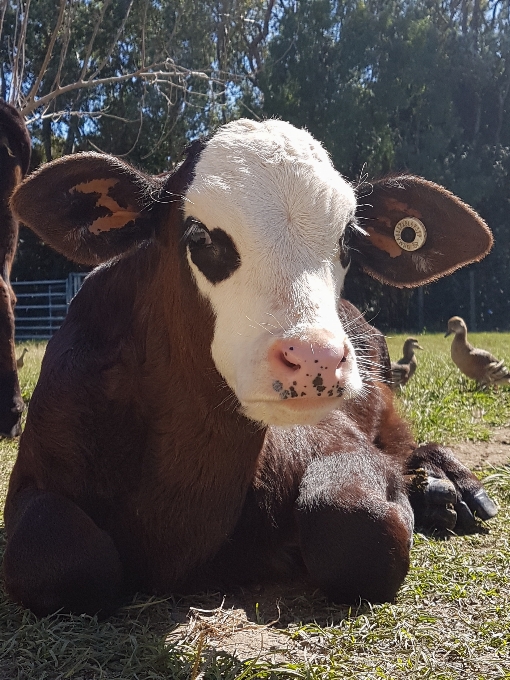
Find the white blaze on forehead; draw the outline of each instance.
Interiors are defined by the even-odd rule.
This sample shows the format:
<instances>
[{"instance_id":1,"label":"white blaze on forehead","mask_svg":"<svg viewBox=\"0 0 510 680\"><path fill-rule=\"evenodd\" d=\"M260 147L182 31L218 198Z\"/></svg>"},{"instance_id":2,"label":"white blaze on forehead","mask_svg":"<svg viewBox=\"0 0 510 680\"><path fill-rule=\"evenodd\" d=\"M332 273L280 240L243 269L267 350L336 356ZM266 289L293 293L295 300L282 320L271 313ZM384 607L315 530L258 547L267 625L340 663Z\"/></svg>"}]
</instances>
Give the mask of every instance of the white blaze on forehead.
<instances>
[{"instance_id":1,"label":"white blaze on forehead","mask_svg":"<svg viewBox=\"0 0 510 680\"><path fill-rule=\"evenodd\" d=\"M241 255L243 267L245 258L265 262L267 269L284 271L291 264L305 265L311 258L319 263L335 255L339 239L355 208L354 190L334 168L325 150L306 132L281 121L267 121L263 123L243 120L231 123L219 129L203 150L196 167L195 176L187 194L185 213L196 217L210 229L220 227L230 235Z\"/></svg>"},{"instance_id":2,"label":"white blaze on forehead","mask_svg":"<svg viewBox=\"0 0 510 680\"><path fill-rule=\"evenodd\" d=\"M240 266L227 278L213 285L187 255L199 289L210 300L216 316L212 353L216 366L240 398L247 394L247 399L274 398L270 392L272 381L266 365L267 351L274 335L297 334L306 338L311 329L325 329L332 339L343 342L344 334L336 309L344 273L339 262L339 240L355 209L354 190L336 171L323 147L307 133L281 121L256 122L244 120L231 123L219 129L201 153L185 202L185 216L193 216L210 230L221 229L230 236L239 254Z\"/></svg>"}]
</instances>

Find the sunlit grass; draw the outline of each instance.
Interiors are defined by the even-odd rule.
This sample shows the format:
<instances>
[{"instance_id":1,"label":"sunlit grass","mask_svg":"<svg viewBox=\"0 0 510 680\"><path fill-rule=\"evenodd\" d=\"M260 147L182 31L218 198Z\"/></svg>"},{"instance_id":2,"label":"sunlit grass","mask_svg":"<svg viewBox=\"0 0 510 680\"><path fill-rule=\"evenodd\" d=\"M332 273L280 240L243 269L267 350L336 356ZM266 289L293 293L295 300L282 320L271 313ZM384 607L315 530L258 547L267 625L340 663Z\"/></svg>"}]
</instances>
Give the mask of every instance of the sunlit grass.
<instances>
[{"instance_id":1,"label":"sunlit grass","mask_svg":"<svg viewBox=\"0 0 510 680\"><path fill-rule=\"evenodd\" d=\"M10 602L0 593L0 680L54 680L71 677L80 680L135 678L142 680L254 680L258 678L270 680L381 680L497 680L510 679L510 467L485 471L487 488L502 507L499 516L490 522L488 533L442 540L416 535L412 555L412 567L395 603L349 610L329 605L318 596L287 597L285 589L281 590L279 608L282 613L279 629L300 653L276 665L260 660L260 649L254 649L251 661L216 650L201 636L195 644L169 635L190 605L203 606L204 594L182 602L138 596L133 603L105 622L89 617L54 616L39 620ZM413 420L419 438L446 441L468 438L486 439L491 425L507 423L510 410L510 389L481 392L471 382L463 378L449 359L449 339L428 335L419 338L426 350L418 355L419 369L414 379L398 398L403 411ZM36 382L42 348L32 344L20 374L22 389L27 401ZM15 457L16 443L0 442L0 501L3 505L9 472ZM472 341L510 360L510 334L472 336ZM273 621L273 612L266 612L262 603L256 609L255 623ZM403 337L388 339L393 359L399 358ZM254 607L260 594L253 592Z\"/></svg>"},{"instance_id":2,"label":"sunlit grass","mask_svg":"<svg viewBox=\"0 0 510 680\"><path fill-rule=\"evenodd\" d=\"M17 357L21 356L23 348L27 348L28 350L24 357L24 366L18 371L20 386L24 400L28 403L39 376L41 363L47 343L43 342L28 341L21 344L17 345L16 352Z\"/></svg>"},{"instance_id":3,"label":"sunlit grass","mask_svg":"<svg viewBox=\"0 0 510 680\"><path fill-rule=\"evenodd\" d=\"M21 392L26 405L28 404L39 375L42 358L44 354L46 342L26 342L16 347L16 356L19 357L22 353L23 348L27 347L28 351L24 357L24 365L18 372ZM3 506L10 472L16 456L17 448L17 441L0 439L0 516L3 520ZM22 418L23 425L26 418L26 408Z\"/></svg>"},{"instance_id":4,"label":"sunlit grass","mask_svg":"<svg viewBox=\"0 0 510 680\"><path fill-rule=\"evenodd\" d=\"M401 411L411 423L418 441L437 441L448 443L463 440L483 441L489 439L491 427L510 424L510 387L480 389L474 381L465 377L453 363L450 357L451 336L447 338L437 333L418 336L420 344L425 350L416 352L418 367L414 377L401 391L397 399ZM474 333L469 335L469 339L475 346L487 349L510 365L510 333ZM400 335L387 338L392 360L398 360L402 355L402 348L406 335Z\"/></svg>"}]
</instances>

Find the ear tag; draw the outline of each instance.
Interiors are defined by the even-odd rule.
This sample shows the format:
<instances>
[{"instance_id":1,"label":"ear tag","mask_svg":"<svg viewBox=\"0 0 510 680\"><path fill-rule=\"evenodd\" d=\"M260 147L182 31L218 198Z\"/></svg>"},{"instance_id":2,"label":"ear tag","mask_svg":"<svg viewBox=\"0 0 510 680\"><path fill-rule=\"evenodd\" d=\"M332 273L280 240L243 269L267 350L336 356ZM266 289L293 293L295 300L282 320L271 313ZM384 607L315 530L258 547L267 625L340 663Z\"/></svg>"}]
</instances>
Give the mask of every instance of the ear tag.
<instances>
[{"instance_id":1,"label":"ear tag","mask_svg":"<svg viewBox=\"0 0 510 680\"><path fill-rule=\"evenodd\" d=\"M420 249L425 244L427 237L427 232L425 226L419 219L412 217L408 217L399 221L394 228L394 239L401 249L408 251L415 251ZM411 230L414 234L414 239L411 241L404 240L402 237L404 230Z\"/></svg>"}]
</instances>

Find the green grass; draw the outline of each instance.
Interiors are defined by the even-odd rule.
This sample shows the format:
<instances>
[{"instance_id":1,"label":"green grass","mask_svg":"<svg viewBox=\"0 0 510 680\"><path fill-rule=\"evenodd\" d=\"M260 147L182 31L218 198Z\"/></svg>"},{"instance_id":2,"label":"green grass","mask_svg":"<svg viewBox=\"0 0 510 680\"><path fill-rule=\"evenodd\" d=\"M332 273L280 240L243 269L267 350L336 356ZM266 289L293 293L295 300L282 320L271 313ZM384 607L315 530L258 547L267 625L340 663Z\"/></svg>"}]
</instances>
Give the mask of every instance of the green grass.
<instances>
[{"instance_id":1,"label":"green grass","mask_svg":"<svg viewBox=\"0 0 510 680\"><path fill-rule=\"evenodd\" d=\"M297 594L282 588L278 593L279 623L275 626L294 653L273 664L262 660L256 647L250 659L221 651L212 641L220 625L218 617L196 618L197 625L178 635L175 630L191 606L212 608L222 602L219 594L208 594L182 600L139 597L115 616L102 622L93 617L54 616L39 620L12 603L0 591L0 680L23 679L48 680L67 678L89 680L118 678L203 680L291 680L383 679L486 680L510 679L510 467L484 471L487 487L502 507L499 516L490 522L488 533L440 540L417 535L412 552L412 568L395 602L351 611L329 605L316 593ZM508 423L509 391L479 392L451 366L448 358L449 340L430 335L419 338L427 352L420 353L418 373L398 399L403 411L413 418L419 439L433 438L445 441L462 438L485 439L492 425ZM274 621L275 600L258 591L242 595L251 604L253 624ZM26 399L30 394L37 376L41 348L31 345L20 378ZM0 442L0 476L2 503L15 451L14 443ZM505 344L510 335L473 336L473 341L507 358ZM399 355L403 338L391 338L390 345L393 359Z\"/></svg>"},{"instance_id":2,"label":"green grass","mask_svg":"<svg viewBox=\"0 0 510 680\"><path fill-rule=\"evenodd\" d=\"M417 337L424 351L416 351L418 367L413 378L397 397L402 413L412 424L418 442L435 441L447 443L464 440L485 441L489 439L491 427L506 425L510 422L510 386L480 390L475 382L465 377L452 362L450 356L451 336L445 339L444 335L428 334ZM490 351L510 365L510 333L473 333L468 335L471 343ZM400 335L387 338L392 360L398 360L402 355L403 342L407 336Z\"/></svg>"},{"instance_id":3,"label":"green grass","mask_svg":"<svg viewBox=\"0 0 510 680\"><path fill-rule=\"evenodd\" d=\"M25 346L29 351L25 354L24 361L24 366L19 371L19 378L20 386L23 398L26 404L28 404L39 375L41 362L45 351L46 342L26 342L16 347L16 356L20 356ZM3 508L10 471L15 460L17 449L17 441L0 440L0 517L3 521ZM23 425L26 417L26 409L23 418Z\"/></svg>"}]
</instances>

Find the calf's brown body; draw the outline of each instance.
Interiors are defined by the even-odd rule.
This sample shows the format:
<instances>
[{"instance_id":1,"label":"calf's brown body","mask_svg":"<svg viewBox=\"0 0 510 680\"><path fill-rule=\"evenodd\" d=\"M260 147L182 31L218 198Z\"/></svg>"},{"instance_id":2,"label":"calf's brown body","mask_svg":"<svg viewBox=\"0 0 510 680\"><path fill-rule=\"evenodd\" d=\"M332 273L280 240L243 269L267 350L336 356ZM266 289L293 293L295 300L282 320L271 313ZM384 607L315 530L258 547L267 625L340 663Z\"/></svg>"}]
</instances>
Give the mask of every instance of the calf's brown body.
<instances>
[{"instance_id":1,"label":"calf's brown body","mask_svg":"<svg viewBox=\"0 0 510 680\"><path fill-rule=\"evenodd\" d=\"M138 590L158 593L297 576L322 588L331 598L343 602L392 600L407 572L414 519L404 475L415 467L430 468L436 494L429 499L424 482L419 493L421 517L438 527L455 521L455 506L491 514L491 503L475 477L438 446L417 449L408 429L395 410L388 385L390 366L384 338L347 302L338 300L338 314L362 369L363 391L332 410L318 425L266 426L245 417L234 391L218 371L211 352L218 316L212 304L198 289L191 267L182 199L193 178L201 145L192 148L183 164L172 176L149 178L115 160L91 154L55 162L35 175L16 195L13 204L20 216L57 248L80 262L109 261L92 272L71 304L67 318L48 346L11 478L5 511L7 542L3 573L10 596L40 615L59 610L94 613L111 611L122 598ZM214 248L208 266L215 286L222 286L221 254L229 248L224 234L219 247L209 243L201 226L192 248ZM229 274L239 266L230 249ZM52 219L43 217L45 204L53 206Z\"/></svg>"}]
</instances>

